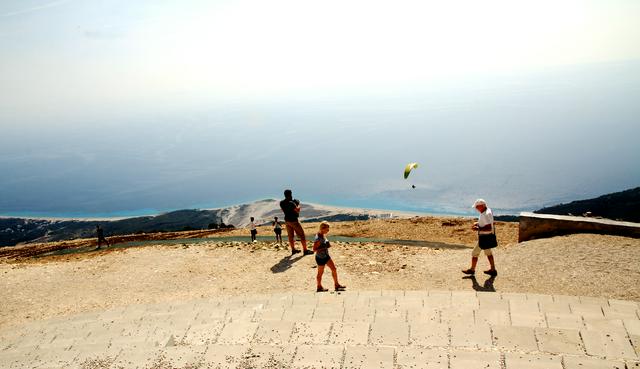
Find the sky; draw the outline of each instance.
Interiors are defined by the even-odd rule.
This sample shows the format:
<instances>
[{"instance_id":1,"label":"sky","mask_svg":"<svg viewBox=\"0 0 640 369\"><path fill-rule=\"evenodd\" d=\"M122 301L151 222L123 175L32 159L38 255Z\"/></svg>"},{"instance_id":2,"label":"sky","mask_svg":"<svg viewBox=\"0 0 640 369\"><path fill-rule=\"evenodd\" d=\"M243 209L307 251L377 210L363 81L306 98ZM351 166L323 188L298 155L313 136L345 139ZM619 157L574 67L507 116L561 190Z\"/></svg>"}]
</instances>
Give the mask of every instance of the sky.
<instances>
[{"instance_id":1,"label":"sky","mask_svg":"<svg viewBox=\"0 0 640 369\"><path fill-rule=\"evenodd\" d=\"M256 1L180 1L6 0L0 3L0 173L0 215L82 216L144 214L174 209L219 207L266 198L278 198L286 187L303 201L337 205L447 213L469 213L474 198L483 197L499 212L510 213L640 186L640 105L640 2L633 0L591 1ZM408 162L418 162L421 166L405 181L401 173Z\"/></svg>"}]
</instances>

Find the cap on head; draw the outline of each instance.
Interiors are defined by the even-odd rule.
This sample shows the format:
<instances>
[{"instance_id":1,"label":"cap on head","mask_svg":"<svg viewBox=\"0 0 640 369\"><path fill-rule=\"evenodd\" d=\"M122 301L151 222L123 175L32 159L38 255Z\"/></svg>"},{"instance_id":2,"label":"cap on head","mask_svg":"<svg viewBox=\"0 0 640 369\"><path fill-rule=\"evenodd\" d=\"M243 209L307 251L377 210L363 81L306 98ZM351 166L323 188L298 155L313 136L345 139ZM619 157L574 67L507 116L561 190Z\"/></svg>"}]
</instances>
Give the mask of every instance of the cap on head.
<instances>
[{"instance_id":1,"label":"cap on head","mask_svg":"<svg viewBox=\"0 0 640 369\"><path fill-rule=\"evenodd\" d=\"M477 199L474 203L472 207L475 208L480 205L488 206L487 205L487 204L485 200L483 199Z\"/></svg>"}]
</instances>

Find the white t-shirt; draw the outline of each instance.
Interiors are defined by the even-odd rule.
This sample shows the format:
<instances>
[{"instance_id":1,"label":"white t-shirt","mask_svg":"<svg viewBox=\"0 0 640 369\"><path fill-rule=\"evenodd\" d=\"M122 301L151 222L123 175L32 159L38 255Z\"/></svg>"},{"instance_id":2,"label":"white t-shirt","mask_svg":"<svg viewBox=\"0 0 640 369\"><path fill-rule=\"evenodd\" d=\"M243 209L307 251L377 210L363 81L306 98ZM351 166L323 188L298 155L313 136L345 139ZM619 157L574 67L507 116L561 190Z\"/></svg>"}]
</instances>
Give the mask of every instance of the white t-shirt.
<instances>
[{"instance_id":1,"label":"white t-shirt","mask_svg":"<svg viewBox=\"0 0 640 369\"><path fill-rule=\"evenodd\" d=\"M252 230L256 230L256 226L254 222L251 222L250 225L250 229Z\"/></svg>"},{"instance_id":2,"label":"white t-shirt","mask_svg":"<svg viewBox=\"0 0 640 369\"><path fill-rule=\"evenodd\" d=\"M481 213L480 214L478 220L478 225L479 227L483 227L490 224L491 226L491 230L489 231L481 231L478 233L483 234L489 234L493 233L494 221L494 220L491 208L487 208L485 212Z\"/></svg>"}]
</instances>

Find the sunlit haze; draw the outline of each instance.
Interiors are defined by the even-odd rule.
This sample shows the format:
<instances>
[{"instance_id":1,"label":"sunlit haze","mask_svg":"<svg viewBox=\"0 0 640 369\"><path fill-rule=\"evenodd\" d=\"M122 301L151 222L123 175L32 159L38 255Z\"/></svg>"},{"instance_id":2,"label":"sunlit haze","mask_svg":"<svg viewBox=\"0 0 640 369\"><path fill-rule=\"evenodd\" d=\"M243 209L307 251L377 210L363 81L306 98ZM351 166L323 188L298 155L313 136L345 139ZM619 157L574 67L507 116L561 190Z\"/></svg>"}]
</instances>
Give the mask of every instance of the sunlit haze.
<instances>
[{"instance_id":1,"label":"sunlit haze","mask_svg":"<svg viewBox=\"0 0 640 369\"><path fill-rule=\"evenodd\" d=\"M215 207L280 196L289 187L300 200L334 205L467 214L474 199L482 196L501 213L510 213L640 186L640 22L640 2L634 0L590 1L155 1L7 0L0 7L0 214L81 216L136 214L192 207ZM412 161L421 164L408 180L402 179L403 166Z\"/></svg>"}]
</instances>

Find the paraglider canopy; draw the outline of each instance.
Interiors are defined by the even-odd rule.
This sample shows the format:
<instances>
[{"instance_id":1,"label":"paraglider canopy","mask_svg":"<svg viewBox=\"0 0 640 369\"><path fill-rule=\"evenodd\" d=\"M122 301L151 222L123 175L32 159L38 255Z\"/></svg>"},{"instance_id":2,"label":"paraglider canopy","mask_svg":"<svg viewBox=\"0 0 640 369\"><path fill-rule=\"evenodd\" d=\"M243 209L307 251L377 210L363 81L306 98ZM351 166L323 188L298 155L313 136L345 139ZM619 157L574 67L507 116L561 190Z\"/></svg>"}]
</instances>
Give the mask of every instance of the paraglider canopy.
<instances>
[{"instance_id":1,"label":"paraglider canopy","mask_svg":"<svg viewBox=\"0 0 640 369\"><path fill-rule=\"evenodd\" d=\"M407 179L411 172L414 168L418 168L418 163L413 162L415 163L410 163L405 167L404 174L404 179Z\"/></svg>"}]
</instances>

